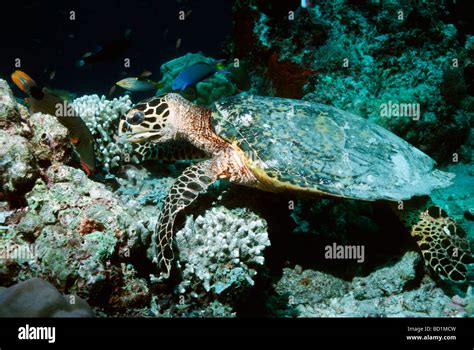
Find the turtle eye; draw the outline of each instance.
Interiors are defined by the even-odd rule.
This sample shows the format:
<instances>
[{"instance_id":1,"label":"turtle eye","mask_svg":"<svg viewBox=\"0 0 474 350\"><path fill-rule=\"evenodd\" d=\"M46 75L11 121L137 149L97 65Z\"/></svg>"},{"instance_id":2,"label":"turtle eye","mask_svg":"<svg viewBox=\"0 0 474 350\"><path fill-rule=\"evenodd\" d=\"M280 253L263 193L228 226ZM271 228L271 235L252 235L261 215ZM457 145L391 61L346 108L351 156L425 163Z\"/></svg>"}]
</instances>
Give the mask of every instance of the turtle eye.
<instances>
[{"instance_id":1,"label":"turtle eye","mask_svg":"<svg viewBox=\"0 0 474 350\"><path fill-rule=\"evenodd\" d=\"M134 113L133 113L131 117L128 118L127 122L130 124L135 125L139 124L143 121L145 116L143 112L142 111L138 111Z\"/></svg>"}]
</instances>

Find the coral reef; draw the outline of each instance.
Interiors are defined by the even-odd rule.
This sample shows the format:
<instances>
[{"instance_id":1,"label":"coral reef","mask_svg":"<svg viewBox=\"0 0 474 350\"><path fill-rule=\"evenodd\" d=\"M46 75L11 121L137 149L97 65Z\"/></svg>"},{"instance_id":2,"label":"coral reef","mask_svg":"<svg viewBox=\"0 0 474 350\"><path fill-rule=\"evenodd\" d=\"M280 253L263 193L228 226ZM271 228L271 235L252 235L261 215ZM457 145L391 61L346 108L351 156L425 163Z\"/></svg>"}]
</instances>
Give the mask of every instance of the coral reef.
<instances>
[{"instance_id":1,"label":"coral reef","mask_svg":"<svg viewBox=\"0 0 474 350\"><path fill-rule=\"evenodd\" d=\"M166 195L171 185L174 178L170 176L157 177L156 172L153 174L145 168L138 168L131 164L116 179L120 186L116 191L124 203L130 206L140 206L150 205L159 206Z\"/></svg>"},{"instance_id":2,"label":"coral reef","mask_svg":"<svg viewBox=\"0 0 474 350\"><path fill-rule=\"evenodd\" d=\"M16 284L8 288L0 288L0 317L94 317L93 311L85 300L75 295L61 295L57 289L51 284L38 278L34 278L29 280Z\"/></svg>"},{"instance_id":3,"label":"coral reef","mask_svg":"<svg viewBox=\"0 0 474 350\"><path fill-rule=\"evenodd\" d=\"M278 316L325 317L470 317L474 316L474 293L472 285L453 286L444 282L434 281L426 274L417 247L398 219L383 203L325 199L302 199L294 193L271 193L225 184L221 180L180 215L175 225L174 250L176 258L170 279L161 278L155 262L155 229L161 205L174 180L186 167L182 162L173 165L159 161L141 162L133 154L132 145L115 137L120 117L133 105L128 95L111 100L95 95L82 96L70 102L93 133L99 175L88 177L77 166L68 132L55 117L39 113L31 114L16 100L5 80L0 79L0 316L81 317L85 316L194 317ZM299 1L242 0L235 2L235 33L227 49L229 74L213 74L180 94L202 107L246 89L249 94L288 97L332 105L367 118L390 129L440 162L444 169L457 175L453 186L433 192L433 198L474 240L473 145L473 36L445 16L452 2L360 1L319 1L314 8L298 9ZM204 54L187 54L162 64L159 94L170 92L173 80L186 68L198 62L216 63ZM367 253L364 263L323 259L322 248L331 243L363 245ZM383 105L414 105L419 115L382 114Z\"/></svg>"},{"instance_id":4,"label":"coral reef","mask_svg":"<svg viewBox=\"0 0 474 350\"><path fill-rule=\"evenodd\" d=\"M466 309L455 300L464 300L459 297L450 298L427 277L420 282L416 282L417 278L417 266L420 262L419 254L413 252L407 252L401 259L392 266L382 268L365 277L357 277L350 281L345 281L326 273L298 268L291 269L285 268L281 279L276 283L275 288L278 294L287 296L289 305L297 310L299 317L463 317L467 316Z\"/></svg>"},{"instance_id":5,"label":"coral reef","mask_svg":"<svg viewBox=\"0 0 474 350\"><path fill-rule=\"evenodd\" d=\"M15 222L9 222L8 234L0 238L0 246L8 258L5 264L7 268L3 272L3 280L8 279L9 283L23 280L32 276L39 276L51 282L63 293L74 293L86 299L91 305L109 307L104 301L113 298L113 308L122 309L131 303L128 288L132 283L143 284L130 268L126 269L120 265L121 261L126 262L131 255L121 249L130 238L129 229L135 222L136 212L121 205L121 201L103 185L92 181L80 170L62 165L52 165L45 173L47 183L40 179L26 197L28 206L26 210L21 209L7 219L14 217ZM150 297L137 294L133 298L141 299L143 305Z\"/></svg>"},{"instance_id":6,"label":"coral reef","mask_svg":"<svg viewBox=\"0 0 474 350\"><path fill-rule=\"evenodd\" d=\"M135 198L131 192L119 187L115 195L103 185L88 179L81 170L62 165L51 165L45 173L47 183L39 179L31 191L26 195L27 209L5 212L2 224L8 224L8 229L0 240L0 250L8 257L0 270L0 280L10 284L36 276L42 277L52 283L63 293L74 293L88 301L100 315L101 309L108 314L179 316L195 317L200 316L235 316L234 304L252 288L256 271L264 264L263 251L269 244L265 221L245 209L214 208L195 220L189 217L184 228L177 233L176 241L180 257L179 264L182 271L182 281L177 287L175 293L153 293L155 283L138 276L137 269L144 269L147 249L151 242L151 234L156 223L156 206L141 205L139 201L147 196ZM147 177L147 172L131 166L127 174L136 181ZM165 305L157 305L156 300L169 302ZM186 299L180 305L180 299L183 295ZM158 189L156 180L154 186Z\"/></svg>"},{"instance_id":7,"label":"coral reef","mask_svg":"<svg viewBox=\"0 0 474 350\"><path fill-rule=\"evenodd\" d=\"M1 128L0 133L0 193L8 200L16 205L20 204L22 196L29 190L30 190L39 174L39 169L37 160L34 154L34 147L29 143L27 138L31 136L31 129L24 117L27 113L24 109L20 109L8 85L5 80L0 79L0 124Z\"/></svg>"},{"instance_id":8,"label":"coral reef","mask_svg":"<svg viewBox=\"0 0 474 350\"><path fill-rule=\"evenodd\" d=\"M238 1L233 10L239 15L234 17L234 31L235 41L231 45L230 51L234 57L238 57L240 61L245 62L252 80L250 90L254 94L296 98L301 98L304 94L304 87L316 72L311 68L294 59L295 52L291 50L295 45L301 47L307 38L311 36L311 41L319 42L318 36L325 33L312 27L308 30L302 30L303 36L299 33L289 32L290 22L298 22L287 19L291 10L295 11L299 4L294 2L286 2L279 4L268 4L263 1L257 1L255 6L253 1ZM290 46L286 51L278 49L279 44L283 47ZM283 52L287 52L286 56Z\"/></svg>"},{"instance_id":9,"label":"coral reef","mask_svg":"<svg viewBox=\"0 0 474 350\"><path fill-rule=\"evenodd\" d=\"M472 96L467 95L467 82L464 77L470 64L471 36L459 36L454 25L444 22L447 4L434 2L414 3L381 3L379 7L364 1L359 3L337 2L320 2L314 8L295 14L297 4L286 2L282 4L268 4L264 1L245 1L239 1L235 8L235 36L243 40L236 40L231 49L234 56L250 62L252 85L251 91L256 94L298 98L332 105L371 119L390 129L439 161L450 161L453 153L458 151L468 136L472 117ZM389 103L398 104L414 104L420 107L420 116L383 115L382 108Z\"/></svg>"},{"instance_id":10,"label":"coral reef","mask_svg":"<svg viewBox=\"0 0 474 350\"><path fill-rule=\"evenodd\" d=\"M105 96L91 95L86 95L75 99L71 102L71 106L76 110L83 119L90 130L95 141L95 153L98 164L107 174L125 162L133 162L137 163L138 159L132 155L132 146L126 142L122 142L116 137L119 118L131 108L132 104L128 94L112 100L107 100Z\"/></svg>"}]
</instances>

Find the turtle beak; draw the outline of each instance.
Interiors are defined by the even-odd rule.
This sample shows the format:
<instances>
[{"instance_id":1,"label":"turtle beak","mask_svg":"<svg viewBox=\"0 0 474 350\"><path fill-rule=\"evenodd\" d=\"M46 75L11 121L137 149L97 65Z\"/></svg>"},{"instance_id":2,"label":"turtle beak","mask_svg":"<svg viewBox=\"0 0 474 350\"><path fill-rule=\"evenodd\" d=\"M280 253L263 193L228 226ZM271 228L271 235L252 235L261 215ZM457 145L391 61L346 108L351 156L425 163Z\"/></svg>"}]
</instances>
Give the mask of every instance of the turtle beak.
<instances>
[{"instance_id":1,"label":"turtle beak","mask_svg":"<svg viewBox=\"0 0 474 350\"><path fill-rule=\"evenodd\" d=\"M127 137L126 138L127 142L136 143L141 143L147 141L153 141L162 136L160 132L158 131L131 131L133 132L126 134L123 135Z\"/></svg>"},{"instance_id":2,"label":"turtle beak","mask_svg":"<svg viewBox=\"0 0 474 350\"><path fill-rule=\"evenodd\" d=\"M119 131L119 136L121 140L133 143L140 143L153 140L162 137L162 130L152 130L149 128L144 127L139 124L133 124L129 123L126 117L124 117L120 120L118 129Z\"/></svg>"}]
</instances>

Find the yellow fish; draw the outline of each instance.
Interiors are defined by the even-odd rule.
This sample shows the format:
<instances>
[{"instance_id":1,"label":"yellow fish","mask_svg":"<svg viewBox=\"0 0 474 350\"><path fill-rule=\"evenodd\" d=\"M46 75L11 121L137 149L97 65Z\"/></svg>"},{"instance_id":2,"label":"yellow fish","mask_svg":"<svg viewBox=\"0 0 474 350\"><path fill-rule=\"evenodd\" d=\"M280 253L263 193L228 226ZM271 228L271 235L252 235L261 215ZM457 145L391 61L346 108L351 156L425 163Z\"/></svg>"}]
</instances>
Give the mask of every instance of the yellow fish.
<instances>
[{"instance_id":1,"label":"yellow fish","mask_svg":"<svg viewBox=\"0 0 474 350\"><path fill-rule=\"evenodd\" d=\"M129 78L126 78L117 82L116 84L126 90L131 91L139 92L145 91L156 90L164 86L161 83L152 81L148 79L140 77L133 77Z\"/></svg>"}]
</instances>

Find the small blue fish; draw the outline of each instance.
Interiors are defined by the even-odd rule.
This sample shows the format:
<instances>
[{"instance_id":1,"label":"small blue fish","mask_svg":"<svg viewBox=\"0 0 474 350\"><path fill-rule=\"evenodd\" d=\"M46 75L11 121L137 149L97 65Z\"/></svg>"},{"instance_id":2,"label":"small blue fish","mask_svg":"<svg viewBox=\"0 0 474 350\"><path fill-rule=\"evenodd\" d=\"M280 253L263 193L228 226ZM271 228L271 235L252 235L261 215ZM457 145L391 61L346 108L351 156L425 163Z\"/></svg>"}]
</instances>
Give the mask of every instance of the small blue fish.
<instances>
[{"instance_id":1,"label":"small blue fish","mask_svg":"<svg viewBox=\"0 0 474 350\"><path fill-rule=\"evenodd\" d=\"M201 81L217 72L225 74L229 72L222 70L221 61L216 61L216 64L210 64L203 62L199 62L188 67L183 70L179 74L172 83L172 87L173 91L184 91L187 87L193 86Z\"/></svg>"}]
</instances>

